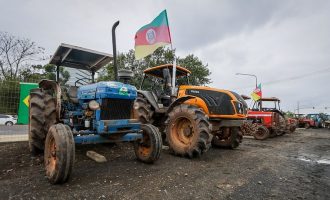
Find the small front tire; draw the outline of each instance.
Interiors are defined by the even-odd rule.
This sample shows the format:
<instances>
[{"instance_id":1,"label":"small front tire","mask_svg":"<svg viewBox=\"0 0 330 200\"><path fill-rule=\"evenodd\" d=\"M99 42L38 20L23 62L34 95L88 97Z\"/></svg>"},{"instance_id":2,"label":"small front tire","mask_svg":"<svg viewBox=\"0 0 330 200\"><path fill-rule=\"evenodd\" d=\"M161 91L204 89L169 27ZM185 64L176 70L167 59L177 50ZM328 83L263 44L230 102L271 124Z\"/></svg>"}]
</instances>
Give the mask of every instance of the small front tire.
<instances>
[{"instance_id":1,"label":"small front tire","mask_svg":"<svg viewBox=\"0 0 330 200\"><path fill-rule=\"evenodd\" d=\"M75 147L74 142L73 135L70 128L66 125L60 124L56 124L51 126L46 137L45 143L44 164L45 162L46 175L51 184L56 184L63 183L67 181L70 176L71 172L73 168L75 156Z\"/></svg>"},{"instance_id":2,"label":"small front tire","mask_svg":"<svg viewBox=\"0 0 330 200\"><path fill-rule=\"evenodd\" d=\"M259 126L257 130L254 134L254 138L257 140L264 140L268 138L269 136L270 138L270 133L268 129L269 128L267 128L264 126Z\"/></svg>"},{"instance_id":3,"label":"small front tire","mask_svg":"<svg viewBox=\"0 0 330 200\"><path fill-rule=\"evenodd\" d=\"M161 134L158 129L154 126L150 124L141 124L142 133L144 137L140 140L135 141L134 146L135 156L136 154L137 159L145 163L153 163L159 159L162 148L162 139Z\"/></svg>"},{"instance_id":4,"label":"small front tire","mask_svg":"<svg viewBox=\"0 0 330 200\"><path fill-rule=\"evenodd\" d=\"M212 146L217 147L223 148L227 148L236 149L239 145L241 141L241 137L239 128L237 127L228 127L223 129L227 129L230 133L229 137L225 139L222 139L216 135L213 137L212 142Z\"/></svg>"},{"instance_id":5,"label":"small front tire","mask_svg":"<svg viewBox=\"0 0 330 200\"><path fill-rule=\"evenodd\" d=\"M310 124L309 123L305 123L304 127L305 129L309 129L310 128Z\"/></svg>"}]
</instances>

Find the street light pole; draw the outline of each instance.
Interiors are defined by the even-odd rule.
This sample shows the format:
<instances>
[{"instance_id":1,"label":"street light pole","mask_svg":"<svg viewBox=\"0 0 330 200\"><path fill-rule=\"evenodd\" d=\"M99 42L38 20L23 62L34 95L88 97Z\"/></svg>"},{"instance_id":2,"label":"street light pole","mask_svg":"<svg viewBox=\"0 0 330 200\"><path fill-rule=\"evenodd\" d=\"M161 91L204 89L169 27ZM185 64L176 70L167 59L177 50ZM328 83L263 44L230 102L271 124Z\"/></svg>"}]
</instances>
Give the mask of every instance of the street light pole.
<instances>
[{"instance_id":1,"label":"street light pole","mask_svg":"<svg viewBox=\"0 0 330 200\"><path fill-rule=\"evenodd\" d=\"M238 75L242 75L251 76L255 78L256 89L258 87L257 82L258 84L257 77L257 76L253 74L237 73L235 74Z\"/></svg>"}]
</instances>

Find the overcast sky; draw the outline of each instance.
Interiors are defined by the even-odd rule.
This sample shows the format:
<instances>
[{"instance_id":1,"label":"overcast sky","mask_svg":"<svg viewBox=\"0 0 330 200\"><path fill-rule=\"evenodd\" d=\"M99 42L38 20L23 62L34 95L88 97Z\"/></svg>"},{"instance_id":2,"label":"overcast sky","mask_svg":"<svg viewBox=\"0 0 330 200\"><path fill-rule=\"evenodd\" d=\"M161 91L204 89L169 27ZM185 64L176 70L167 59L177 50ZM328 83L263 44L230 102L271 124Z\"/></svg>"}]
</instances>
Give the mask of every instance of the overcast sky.
<instances>
[{"instance_id":1,"label":"overcast sky","mask_svg":"<svg viewBox=\"0 0 330 200\"><path fill-rule=\"evenodd\" d=\"M171 1L149 0L130 1L122 0L118 1L100 0L58 0L54 1L40 0L0 0L0 31L5 31L21 37L29 38L46 49L46 55L51 55L60 43L67 43L106 52L112 53L111 34L111 26L117 19L121 22L117 30L117 44L119 52L126 52L134 47L134 35L139 28L154 19L163 9L167 9L173 45L177 50L177 56L185 56L189 54L195 54L205 63L207 63L211 71L212 87L234 90L241 94L250 94L254 87L255 81L253 77L234 75L238 72L255 74L262 85L263 97L277 96L281 99L284 110L294 111L299 100L301 107L315 107L315 110L303 109L299 112L330 112L330 1L306 0L278 0L274 1L266 0L253 1L241 0L216 1L207 0L193 1L189 0Z\"/></svg>"}]
</instances>

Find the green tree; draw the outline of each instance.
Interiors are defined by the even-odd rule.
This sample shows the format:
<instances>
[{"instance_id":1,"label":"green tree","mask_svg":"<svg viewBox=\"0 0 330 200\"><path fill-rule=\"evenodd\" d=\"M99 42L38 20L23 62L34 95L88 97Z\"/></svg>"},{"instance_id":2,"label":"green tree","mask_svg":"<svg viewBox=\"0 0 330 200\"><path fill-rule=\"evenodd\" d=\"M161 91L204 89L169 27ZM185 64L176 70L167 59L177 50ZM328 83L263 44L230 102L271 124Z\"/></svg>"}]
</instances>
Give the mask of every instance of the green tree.
<instances>
[{"instance_id":1,"label":"green tree","mask_svg":"<svg viewBox=\"0 0 330 200\"><path fill-rule=\"evenodd\" d=\"M167 49L163 48L159 48L152 54L139 61L135 60L134 50L129 50L129 52L118 55L117 60L118 69L129 69L133 71L134 75L132 80L132 84L139 87L143 77L143 71L148 68L164 64L173 63L174 56L175 54L175 50ZM208 77L211 73L207 65L202 63L200 59L192 54L182 58L177 57L177 64L188 69L192 72L191 76L189 77L191 84L196 85L203 85L208 84L212 81ZM109 63L105 68L100 74L98 80L114 80L114 72L113 63Z\"/></svg>"},{"instance_id":2,"label":"green tree","mask_svg":"<svg viewBox=\"0 0 330 200\"><path fill-rule=\"evenodd\" d=\"M38 46L32 41L28 39L24 38L20 38L5 32L0 32L0 79L4 79L13 80L19 77L21 71L29 66L28 62L34 60L41 60L39 55L43 54L44 48Z\"/></svg>"},{"instance_id":3,"label":"green tree","mask_svg":"<svg viewBox=\"0 0 330 200\"><path fill-rule=\"evenodd\" d=\"M294 118L295 116L295 114L293 112L289 111L288 110L285 114L286 116L290 118Z\"/></svg>"},{"instance_id":4,"label":"green tree","mask_svg":"<svg viewBox=\"0 0 330 200\"><path fill-rule=\"evenodd\" d=\"M56 66L51 64L50 64L43 65L32 65L31 67L24 70L20 73L20 80L26 82L38 82L43 79L56 80ZM70 73L67 71L62 67L60 67L60 83L63 85L65 85L67 81L68 81L70 77Z\"/></svg>"}]
</instances>

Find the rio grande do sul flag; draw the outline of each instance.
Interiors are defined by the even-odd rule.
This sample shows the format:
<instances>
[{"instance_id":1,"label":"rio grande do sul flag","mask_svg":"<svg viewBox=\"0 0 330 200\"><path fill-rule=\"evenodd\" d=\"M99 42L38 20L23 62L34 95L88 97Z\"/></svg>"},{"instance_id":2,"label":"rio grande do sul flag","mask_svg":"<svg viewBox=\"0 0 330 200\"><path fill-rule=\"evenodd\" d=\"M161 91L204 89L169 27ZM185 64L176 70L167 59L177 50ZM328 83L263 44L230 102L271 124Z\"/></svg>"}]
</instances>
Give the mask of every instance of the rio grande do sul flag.
<instances>
[{"instance_id":1,"label":"rio grande do sul flag","mask_svg":"<svg viewBox=\"0 0 330 200\"><path fill-rule=\"evenodd\" d=\"M260 100L258 99L262 98L261 83L257 86L257 87L251 94L252 99L255 101Z\"/></svg>"},{"instance_id":2,"label":"rio grande do sul flag","mask_svg":"<svg viewBox=\"0 0 330 200\"><path fill-rule=\"evenodd\" d=\"M171 44L171 40L168 21L167 14L166 10L164 10L150 23L144 26L138 30L135 36L135 56L136 60L142 59L143 58L151 54L158 48L164 46L168 44Z\"/></svg>"}]
</instances>

